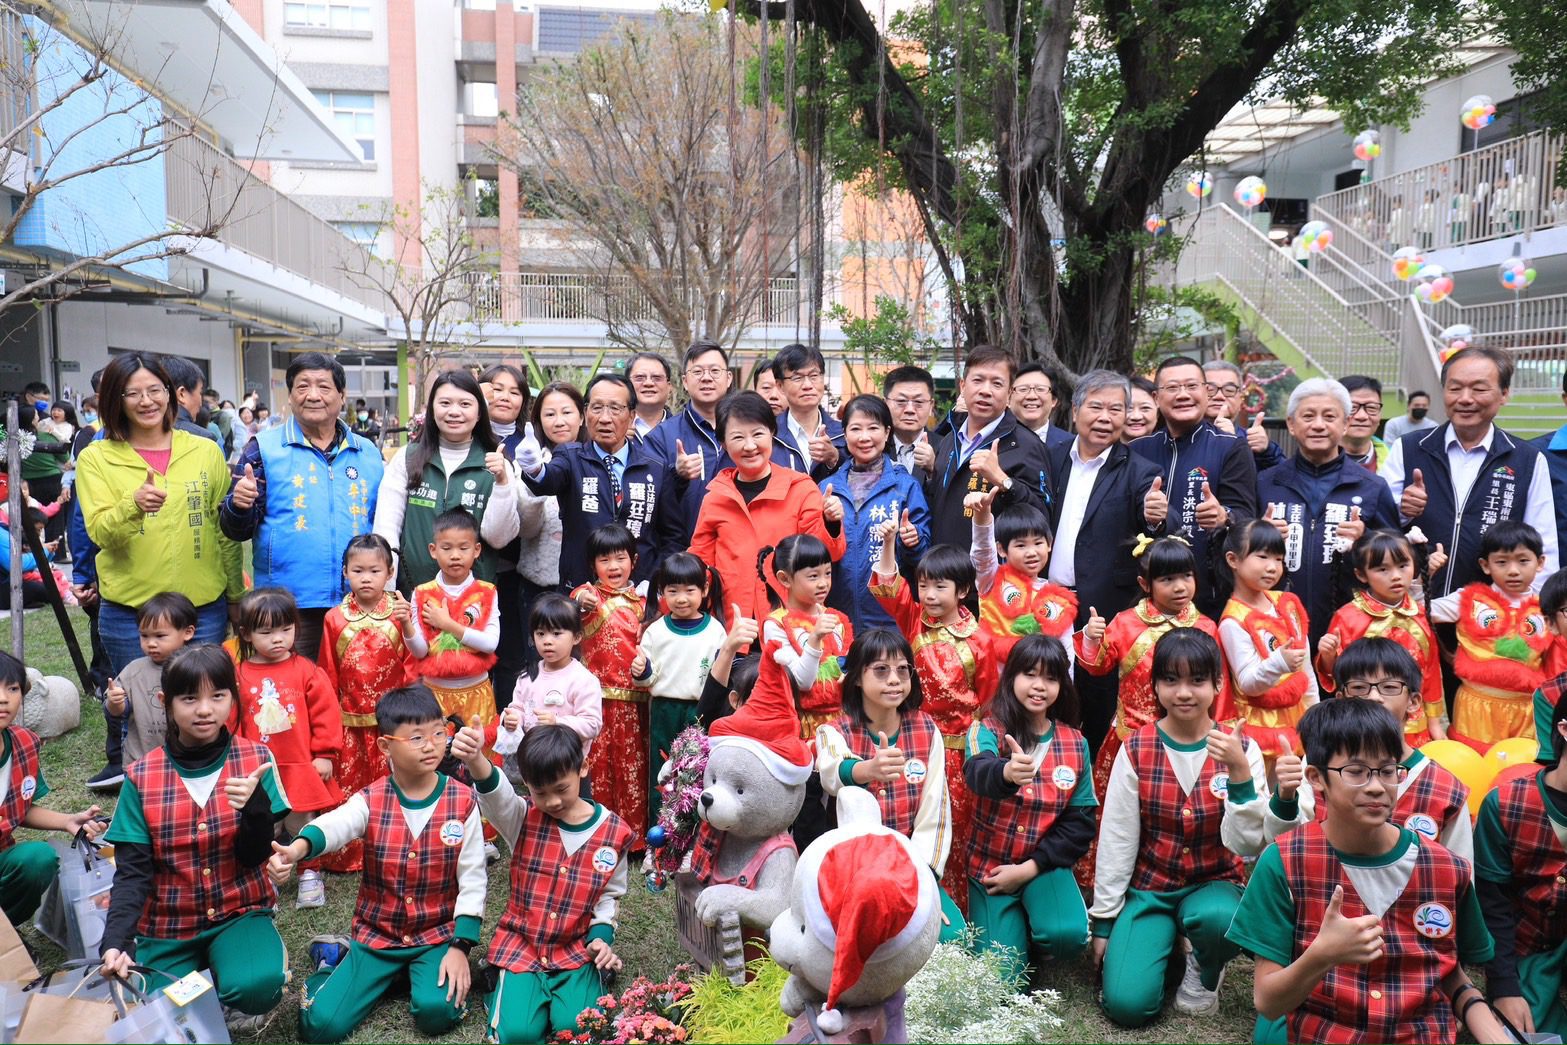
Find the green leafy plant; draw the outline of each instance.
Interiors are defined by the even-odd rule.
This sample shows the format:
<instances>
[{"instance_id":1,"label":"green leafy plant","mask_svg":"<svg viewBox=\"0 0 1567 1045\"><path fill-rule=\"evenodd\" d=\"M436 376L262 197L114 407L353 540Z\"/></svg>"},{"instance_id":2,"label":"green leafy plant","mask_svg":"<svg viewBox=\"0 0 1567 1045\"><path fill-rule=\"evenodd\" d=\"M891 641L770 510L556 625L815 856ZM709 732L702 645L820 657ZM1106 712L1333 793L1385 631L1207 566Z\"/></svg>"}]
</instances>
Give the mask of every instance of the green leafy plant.
<instances>
[{"instance_id":1,"label":"green leafy plant","mask_svg":"<svg viewBox=\"0 0 1567 1045\"><path fill-rule=\"evenodd\" d=\"M1024 991L1024 981L1008 973L1009 951L987 946L976 950L975 932L970 929L960 941L939 944L924 967L906 986L905 1016L910 1043L983 1042L1001 1043L1041 1041L1063 1021L1055 1014L1062 1001L1056 991Z\"/></svg>"},{"instance_id":2,"label":"green leafy plant","mask_svg":"<svg viewBox=\"0 0 1567 1045\"><path fill-rule=\"evenodd\" d=\"M788 1029L791 1019L782 1012L779 1002L788 973L769 958L763 957L750 963L751 980L738 988L715 972L695 982L693 992L680 1003L685 1027L690 1033L692 1041L707 1043L748 1043L777 1041Z\"/></svg>"}]
</instances>

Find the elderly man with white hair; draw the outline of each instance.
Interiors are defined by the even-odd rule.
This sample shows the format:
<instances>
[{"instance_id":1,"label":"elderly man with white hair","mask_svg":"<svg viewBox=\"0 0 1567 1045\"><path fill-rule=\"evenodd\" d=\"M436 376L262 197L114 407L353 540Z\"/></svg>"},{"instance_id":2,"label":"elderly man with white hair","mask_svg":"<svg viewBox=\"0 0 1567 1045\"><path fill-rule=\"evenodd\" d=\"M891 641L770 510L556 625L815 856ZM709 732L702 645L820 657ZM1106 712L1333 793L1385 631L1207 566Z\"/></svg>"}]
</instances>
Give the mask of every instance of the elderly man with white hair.
<instances>
[{"instance_id":1,"label":"elderly man with white hair","mask_svg":"<svg viewBox=\"0 0 1567 1045\"><path fill-rule=\"evenodd\" d=\"M1334 570L1349 568L1337 550L1340 541L1353 541L1368 529L1399 528L1398 510L1387 483L1348 458L1340 446L1349 424L1351 397L1340 381L1314 377L1296 386L1287 403L1287 426L1298 447L1295 455L1259 475L1259 509L1286 537L1286 587L1301 599L1310 617L1310 643L1313 650L1336 609L1335 598L1347 595L1347 584L1335 593Z\"/></svg>"}]
</instances>

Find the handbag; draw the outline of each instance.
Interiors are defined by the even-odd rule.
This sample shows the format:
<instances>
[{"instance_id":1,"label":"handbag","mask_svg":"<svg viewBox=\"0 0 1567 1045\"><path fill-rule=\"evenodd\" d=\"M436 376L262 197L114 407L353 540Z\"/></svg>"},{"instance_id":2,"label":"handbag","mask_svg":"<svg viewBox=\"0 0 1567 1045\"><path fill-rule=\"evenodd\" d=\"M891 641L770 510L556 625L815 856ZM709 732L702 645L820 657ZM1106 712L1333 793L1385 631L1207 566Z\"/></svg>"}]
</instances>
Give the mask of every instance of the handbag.
<instances>
[{"instance_id":1,"label":"handbag","mask_svg":"<svg viewBox=\"0 0 1567 1045\"><path fill-rule=\"evenodd\" d=\"M197 1043L227 1045L231 1038L210 970L202 970L179 979L160 990L149 993L127 982L117 984L116 997L135 1002L120 1001L120 1018L111 1025L104 1040L113 1043L136 1043L140 1045L193 1045Z\"/></svg>"},{"instance_id":2,"label":"handbag","mask_svg":"<svg viewBox=\"0 0 1567 1045\"><path fill-rule=\"evenodd\" d=\"M59 855L59 873L44 894L34 921L39 932L62 948L70 959L96 958L106 923L115 868L113 860L103 855L99 846L80 831L70 844L54 841L50 842Z\"/></svg>"}]
</instances>

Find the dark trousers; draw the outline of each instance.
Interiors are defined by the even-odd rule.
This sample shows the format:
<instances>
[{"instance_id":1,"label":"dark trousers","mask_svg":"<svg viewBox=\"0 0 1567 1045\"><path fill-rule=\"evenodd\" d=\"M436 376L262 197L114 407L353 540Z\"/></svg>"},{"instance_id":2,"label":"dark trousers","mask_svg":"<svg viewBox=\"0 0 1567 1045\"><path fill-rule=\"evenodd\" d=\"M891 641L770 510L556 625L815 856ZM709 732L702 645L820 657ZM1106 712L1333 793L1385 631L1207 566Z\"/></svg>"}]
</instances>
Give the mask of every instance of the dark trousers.
<instances>
[{"instance_id":1,"label":"dark trousers","mask_svg":"<svg viewBox=\"0 0 1567 1045\"><path fill-rule=\"evenodd\" d=\"M499 644L496 651L498 659L490 671L497 711L503 710L511 704L518 676L526 669L527 655L531 648L531 631L527 626L527 614L522 587L526 582L512 569L501 568L496 574L497 602L499 617Z\"/></svg>"},{"instance_id":2,"label":"dark trousers","mask_svg":"<svg viewBox=\"0 0 1567 1045\"><path fill-rule=\"evenodd\" d=\"M1081 713L1081 730L1090 748L1091 755L1096 757L1110 730L1118 698L1118 678L1116 672L1103 676L1093 676L1079 666L1075 669L1074 677Z\"/></svg>"},{"instance_id":3,"label":"dark trousers","mask_svg":"<svg viewBox=\"0 0 1567 1045\"><path fill-rule=\"evenodd\" d=\"M300 607L300 624L296 630L295 653L313 662L317 660L323 631L324 618L331 607Z\"/></svg>"}]
</instances>

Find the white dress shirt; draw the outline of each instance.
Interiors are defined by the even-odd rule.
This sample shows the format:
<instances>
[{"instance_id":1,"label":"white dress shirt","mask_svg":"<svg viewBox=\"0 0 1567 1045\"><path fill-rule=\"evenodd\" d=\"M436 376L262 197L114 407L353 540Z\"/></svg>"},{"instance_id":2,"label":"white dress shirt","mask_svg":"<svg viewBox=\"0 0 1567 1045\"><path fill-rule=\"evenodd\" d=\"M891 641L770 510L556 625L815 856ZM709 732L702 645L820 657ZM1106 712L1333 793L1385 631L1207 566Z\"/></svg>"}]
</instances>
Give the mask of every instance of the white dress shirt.
<instances>
[{"instance_id":1,"label":"white dress shirt","mask_svg":"<svg viewBox=\"0 0 1567 1045\"><path fill-rule=\"evenodd\" d=\"M1056 531L1056 541L1051 553L1047 573L1049 581L1070 588L1076 588L1075 559L1075 546L1095 483L1114 445L1108 446L1096 456L1085 460L1080 455L1080 439L1074 439L1069 450L1070 476L1062 492L1062 512Z\"/></svg>"}]
</instances>

